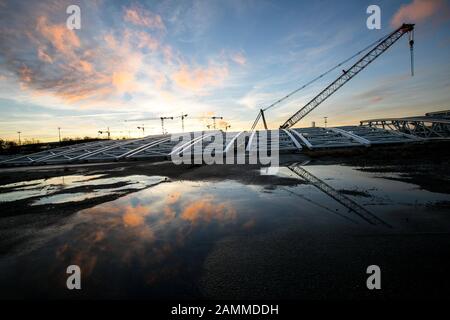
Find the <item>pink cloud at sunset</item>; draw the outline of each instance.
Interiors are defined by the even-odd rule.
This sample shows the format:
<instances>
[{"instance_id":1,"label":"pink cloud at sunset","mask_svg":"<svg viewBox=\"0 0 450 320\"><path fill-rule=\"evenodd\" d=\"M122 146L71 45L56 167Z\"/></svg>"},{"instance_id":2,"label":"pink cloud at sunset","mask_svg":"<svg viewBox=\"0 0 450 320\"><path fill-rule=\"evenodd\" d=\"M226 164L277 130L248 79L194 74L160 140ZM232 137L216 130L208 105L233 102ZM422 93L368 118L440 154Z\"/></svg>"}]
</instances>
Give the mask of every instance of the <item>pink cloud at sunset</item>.
<instances>
[{"instance_id":1,"label":"pink cloud at sunset","mask_svg":"<svg viewBox=\"0 0 450 320\"><path fill-rule=\"evenodd\" d=\"M398 27L400 25L405 22L412 23L417 23L422 21L434 15L440 11L445 5L443 0L413 0L413 2L407 5L402 5L398 11L395 14L391 21L391 25L394 27Z\"/></svg>"},{"instance_id":2,"label":"pink cloud at sunset","mask_svg":"<svg viewBox=\"0 0 450 320\"><path fill-rule=\"evenodd\" d=\"M228 75L230 70L225 66L209 66L204 68L200 67L194 67L192 68L186 65L181 65L180 69L173 74L172 77L173 81L180 87L184 89L195 91L200 91L208 87L220 86Z\"/></svg>"},{"instance_id":3,"label":"pink cloud at sunset","mask_svg":"<svg viewBox=\"0 0 450 320\"><path fill-rule=\"evenodd\" d=\"M180 217L185 220L189 221L193 223L206 222L210 222L213 220L221 221L232 220L236 218L237 214L236 210L233 206L226 202L220 203L214 203L212 198L208 198L204 199L200 199L192 202L187 205L181 214Z\"/></svg>"},{"instance_id":4,"label":"pink cloud at sunset","mask_svg":"<svg viewBox=\"0 0 450 320\"><path fill-rule=\"evenodd\" d=\"M223 116L224 120L215 124L222 129L230 125L229 131L247 130L256 117L258 109L271 104L379 38L379 33L367 30L365 5L353 0L344 11L340 4L314 6L304 1L291 1L280 5L275 1L249 2L243 7L240 0L214 1L143 1L137 0L105 1L78 0L81 11L81 30L67 28L67 6L74 4L69 0L51 0L29 1L0 0L0 113L3 119L0 137L17 140L17 131L23 131L23 138L56 141L59 137L58 127L64 128L63 137L94 136L109 127L116 137L142 137L142 131L136 125L123 120L190 114L184 123L186 132L211 128L211 120L200 117ZM303 125L321 121L327 115L330 125L356 124L362 119L391 112L395 116L421 114L448 106L449 0L397 0L381 2L383 28L380 32L387 34L404 22L416 23L414 58L416 65L414 77L410 77L410 60L405 38L336 95L309 114ZM289 98L266 114L269 127L276 128L336 78L342 70L335 70ZM160 125L155 119L145 123L145 134L160 134ZM178 132L183 127L177 118L164 124L168 132ZM342 69L349 67L354 61L349 61ZM324 14L330 18L323 21Z\"/></svg>"},{"instance_id":5,"label":"pink cloud at sunset","mask_svg":"<svg viewBox=\"0 0 450 320\"><path fill-rule=\"evenodd\" d=\"M166 28L160 16L140 7L134 6L125 9L124 16L124 20L132 23L136 25L151 28L163 30Z\"/></svg>"}]
</instances>

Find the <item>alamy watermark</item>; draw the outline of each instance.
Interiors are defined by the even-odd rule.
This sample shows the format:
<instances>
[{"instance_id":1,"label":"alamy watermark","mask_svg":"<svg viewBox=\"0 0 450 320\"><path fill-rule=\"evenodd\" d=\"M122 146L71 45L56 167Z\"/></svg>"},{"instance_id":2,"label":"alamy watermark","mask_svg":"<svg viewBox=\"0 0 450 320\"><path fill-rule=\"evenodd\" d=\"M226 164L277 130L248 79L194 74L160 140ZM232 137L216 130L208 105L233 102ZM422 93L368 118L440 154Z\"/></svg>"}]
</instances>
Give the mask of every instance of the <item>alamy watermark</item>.
<instances>
[{"instance_id":1,"label":"alamy watermark","mask_svg":"<svg viewBox=\"0 0 450 320\"><path fill-rule=\"evenodd\" d=\"M250 134L215 131L207 133L200 132L171 134L171 142L178 142L172 149L170 156L173 163L177 165L182 164L204 164L208 165L219 164L257 164L274 168L278 168L279 164L279 130L266 130L254 132Z\"/></svg>"},{"instance_id":2,"label":"alamy watermark","mask_svg":"<svg viewBox=\"0 0 450 320\"><path fill-rule=\"evenodd\" d=\"M81 29L81 10L79 6L77 5L69 5L66 9L66 13L70 15L69 16L66 20L66 25L69 30L72 30L77 29L77 30Z\"/></svg>"},{"instance_id":3,"label":"alamy watermark","mask_svg":"<svg viewBox=\"0 0 450 320\"><path fill-rule=\"evenodd\" d=\"M67 267L66 272L66 273L71 275L66 279L66 285L69 290L73 290L75 289L80 290L81 288L81 270L79 266L77 265L71 265Z\"/></svg>"},{"instance_id":4,"label":"alamy watermark","mask_svg":"<svg viewBox=\"0 0 450 320\"><path fill-rule=\"evenodd\" d=\"M370 5L367 7L366 14L370 14L366 21L366 25L369 30L372 30L377 29L377 30L381 29L381 10L379 6L377 5Z\"/></svg>"},{"instance_id":5,"label":"alamy watermark","mask_svg":"<svg viewBox=\"0 0 450 320\"><path fill-rule=\"evenodd\" d=\"M366 285L369 290L373 290L375 289L380 290L381 288L381 270L379 266L377 265L371 265L367 267L366 272L366 273L371 275L367 278Z\"/></svg>"}]
</instances>

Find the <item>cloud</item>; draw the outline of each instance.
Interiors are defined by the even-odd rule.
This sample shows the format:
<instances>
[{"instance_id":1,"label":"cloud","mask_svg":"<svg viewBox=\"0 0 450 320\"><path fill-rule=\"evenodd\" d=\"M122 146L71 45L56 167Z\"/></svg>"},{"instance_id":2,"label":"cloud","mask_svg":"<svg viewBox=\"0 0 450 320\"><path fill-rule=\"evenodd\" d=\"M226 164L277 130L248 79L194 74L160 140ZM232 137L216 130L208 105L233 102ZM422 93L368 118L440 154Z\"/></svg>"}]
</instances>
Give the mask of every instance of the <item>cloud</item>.
<instances>
[{"instance_id":1,"label":"cloud","mask_svg":"<svg viewBox=\"0 0 450 320\"><path fill-rule=\"evenodd\" d=\"M192 1L186 1L166 0L161 6L170 24L171 30L175 36L177 36L180 41L187 43L191 43L201 41L205 35L218 20L217 20L223 12L222 11L215 1L200 1L196 0Z\"/></svg>"},{"instance_id":2,"label":"cloud","mask_svg":"<svg viewBox=\"0 0 450 320\"><path fill-rule=\"evenodd\" d=\"M93 45L88 47L84 45L82 40L71 30L67 29L64 24L53 24L44 15L37 18L35 31L25 31L26 37L33 46L36 53L36 59L28 59L16 67L14 63L8 64L9 68L13 68L18 75L23 87L38 93L46 92L51 93L69 103L88 100L99 101L117 96L125 92L132 92L141 88L136 78L142 66L143 54L135 44L139 43L147 48L156 49L157 41L144 36L145 32L133 32L126 29L117 38L108 33ZM15 47L10 50L8 59L21 59L22 49L21 44L15 43Z\"/></svg>"},{"instance_id":3,"label":"cloud","mask_svg":"<svg viewBox=\"0 0 450 320\"><path fill-rule=\"evenodd\" d=\"M209 199L202 199L194 201L187 205L183 211L180 216L184 220L190 221L195 224L201 222L205 222L209 223L213 220L224 221L228 220L232 220L236 218L236 210L227 202L215 204L210 197Z\"/></svg>"},{"instance_id":4,"label":"cloud","mask_svg":"<svg viewBox=\"0 0 450 320\"><path fill-rule=\"evenodd\" d=\"M245 56L242 52L237 52L239 53L236 53L231 56L231 60L238 64L242 66L246 65L247 60Z\"/></svg>"},{"instance_id":5,"label":"cloud","mask_svg":"<svg viewBox=\"0 0 450 320\"><path fill-rule=\"evenodd\" d=\"M124 13L124 20L131 23L136 25L154 29L165 30L165 26L160 16L151 12L151 11L145 9L139 6L134 6L129 8L125 8Z\"/></svg>"},{"instance_id":6,"label":"cloud","mask_svg":"<svg viewBox=\"0 0 450 320\"><path fill-rule=\"evenodd\" d=\"M63 24L51 24L45 16L41 16L37 18L36 28L38 32L44 38L56 49L59 53L67 55L73 55L75 49L80 47L80 40L74 31L69 29Z\"/></svg>"},{"instance_id":7,"label":"cloud","mask_svg":"<svg viewBox=\"0 0 450 320\"><path fill-rule=\"evenodd\" d=\"M395 27L399 26L403 23L417 23L422 21L434 15L439 12L444 5L444 0L413 0L413 2L407 5L402 5L398 11L395 14L391 21L391 25Z\"/></svg>"},{"instance_id":8,"label":"cloud","mask_svg":"<svg viewBox=\"0 0 450 320\"><path fill-rule=\"evenodd\" d=\"M217 124L217 128L219 128L224 129L224 130L228 128L229 125L230 127L230 123L226 121L222 120L219 120Z\"/></svg>"},{"instance_id":9,"label":"cloud","mask_svg":"<svg viewBox=\"0 0 450 320\"><path fill-rule=\"evenodd\" d=\"M144 222L144 216L134 212L128 212L124 214L123 219L125 225L128 226L135 227L143 224Z\"/></svg>"},{"instance_id":10,"label":"cloud","mask_svg":"<svg viewBox=\"0 0 450 320\"><path fill-rule=\"evenodd\" d=\"M130 227L144 226L145 221L145 217L150 215L150 208L146 206L140 204L136 206L133 206L129 205L124 207L122 219L125 226Z\"/></svg>"},{"instance_id":11,"label":"cloud","mask_svg":"<svg viewBox=\"0 0 450 320\"><path fill-rule=\"evenodd\" d=\"M182 64L179 69L175 71L172 75L172 79L180 88L193 91L200 92L212 87L216 87L222 85L222 84L229 73L227 66L209 66L204 68L200 67L190 67L186 64Z\"/></svg>"},{"instance_id":12,"label":"cloud","mask_svg":"<svg viewBox=\"0 0 450 320\"><path fill-rule=\"evenodd\" d=\"M46 48L44 46L40 46L39 48L38 46L38 57L41 61L49 63L53 63L53 59L50 57L46 51Z\"/></svg>"},{"instance_id":13,"label":"cloud","mask_svg":"<svg viewBox=\"0 0 450 320\"><path fill-rule=\"evenodd\" d=\"M165 33L156 33L152 30L137 29L128 25L131 24L161 30L165 28L161 17L137 6L120 9L119 13L125 23L121 29L103 29L69 30L65 25L65 20L53 18L61 8L44 5L25 12L23 17L10 13L7 21L2 21L0 37L0 56L6 62L4 66L15 75L24 94L30 95L30 99L42 101L43 94L62 106L97 109L114 106L120 107L126 96L131 104L136 104L140 101L152 101L153 110L166 108L169 101L172 105L188 104L188 94L205 95L213 88L221 86L229 74L227 62L232 60L228 57L215 57L216 62L203 65L191 62L178 51L165 41ZM92 7L91 15L102 20L102 12L100 8ZM24 27L20 22L22 18L34 24L33 28ZM84 25L93 24L88 19Z\"/></svg>"},{"instance_id":14,"label":"cloud","mask_svg":"<svg viewBox=\"0 0 450 320\"><path fill-rule=\"evenodd\" d=\"M124 71L117 71L113 73L112 78L112 84L120 91L128 91L133 89L133 85L135 80L134 75L132 72Z\"/></svg>"},{"instance_id":15,"label":"cloud","mask_svg":"<svg viewBox=\"0 0 450 320\"><path fill-rule=\"evenodd\" d=\"M176 191L169 194L168 195L166 199L166 202L169 206L170 205L177 203L180 199L181 197L181 193Z\"/></svg>"},{"instance_id":16,"label":"cloud","mask_svg":"<svg viewBox=\"0 0 450 320\"><path fill-rule=\"evenodd\" d=\"M261 108L268 105L273 102L276 98L280 98L275 93L257 92L256 90L252 90L246 94L241 98L238 101L239 104L249 109Z\"/></svg>"},{"instance_id":17,"label":"cloud","mask_svg":"<svg viewBox=\"0 0 450 320\"><path fill-rule=\"evenodd\" d=\"M137 47L140 48L147 48L151 50L151 51L155 51L159 48L160 44L158 40L149 34L141 31L136 34L138 41Z\"/></svg>"},{"instance_id":18,"label":"cloud","mask_svg":"<svg viewBox=\"0 0 450 320\"><path fill-rule=\"evenodd\" d=\"M89 2L82 2L83 21L81 30L69 30L66 26L65 2L44 1L27 4L11 1L1 13L0 28L0 74L4 75L0 92L0 97L20 101L21 109L17 109L17 113L25 114L23 105L46 106L50 110L48 115L63 111L75 115L80 111L90 109L92 113L103 110L114 111L125 110L130 112L143 110L157 114L171 114L181 109L190 110L191 114L200 114L206 110L217 110L217 100L209 99L220 89L228 89L231 70L238 70L230 67L243 65L247 60L243 51L218 48L216 52L207 51L196 53L181 51L186 48L173 45L178 43L171 24L170 35L164 24L166 20L147 10L139 11L136 6L109 5L98 1L96 6ZM99 126L105 127L106 120L101 117L96 118L85 121L74 121L58 120L61 126L79 128L83 135L95 135ZM54 135L36 125L33 133L40 137L45 131L47 140L53 139ZM110 126L119 126L120 116L114 116L107 121ZM179 125L168 123L168 130L179 130ZM188 127L200 126L199 121L188 122ZM136 136L137 131L130 134Z\"/></svg>"},{"instance_id":19,"label":"cloud","mask_svg":"<svg viewBox=\"0 0 450 320\"><path fill-rule=\"evenodd\" d=\"M25 83L30 83L32 80L33 74L32 70L25 65L24 64L21 68L20 66L19 72L21 81Z\"/></svg>"},{"instance_id":20,"label":"cloud","mask_svg":"<svg viewBox=\"0 0 450 320\"><path fill-rule=\"evenodd\" d=\"M73 30L69 30L63 23L52 23L46 15L41 14L35 18L29 17L29 21L34 24L33 28L24 28L16 26L12 29L2 30L2 45L0 45L0 54L5 59L7 68L17 75L22 90L27 90L34 95L40 95L44 93L50 93L69 102L73 102L110 93L106 86L110 82L105 74L94 69L97 56L97 48L92 49L85 49L81 39Z\"/></svg>"}]
</instances>

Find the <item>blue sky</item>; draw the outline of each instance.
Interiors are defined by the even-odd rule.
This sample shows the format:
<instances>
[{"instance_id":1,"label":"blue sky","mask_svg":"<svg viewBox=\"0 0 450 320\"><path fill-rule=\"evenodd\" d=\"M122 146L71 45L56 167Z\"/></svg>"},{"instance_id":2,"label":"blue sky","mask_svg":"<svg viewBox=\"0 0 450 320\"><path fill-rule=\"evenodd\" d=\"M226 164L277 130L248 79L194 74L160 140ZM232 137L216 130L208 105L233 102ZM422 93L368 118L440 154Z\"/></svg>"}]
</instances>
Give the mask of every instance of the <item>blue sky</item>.
<instances>
[{"instance_id":1,"label":"blue sky","mask_svg":"<svg viewBox=\"0 0 450 320\"><path fill-rule=\"evenodd\" d=\"M140 136L136 126L142 122L124 122L125 119L179 115L183 112L190 114L185 127L190 130L205 129L210 122L206 117L217 115L225 117L220 126L231 125L232 130L249 129L259 108L268 105L397 27L399 21L416 23L415 46L416 74L412 79L409 75L409 49L406 37L402 39L359 75L305 118L299 125L307 126L313 121L320 125L326 115L330 125L355 124L365 118L411 115L450 108L450 54L449 2L442 0L369 1L265 1L261 0L151 1L0 1L0 138L15 139L19 129L25 139L56 140L58 127L62 127L63 136L96 136L98 131L109 127L116 136L127 135ZM270 126L276 128L342 72L337 70L296 95L266 114ZM81 30L66 29L66 7L75 3L81 7ZM366 9L372 3L381 7L381 30L366 29ZM149 132L160 133L160 122L143 121ZM181 131L180 119L166 122L170 132Z\"/></svg>"}]
</instances>

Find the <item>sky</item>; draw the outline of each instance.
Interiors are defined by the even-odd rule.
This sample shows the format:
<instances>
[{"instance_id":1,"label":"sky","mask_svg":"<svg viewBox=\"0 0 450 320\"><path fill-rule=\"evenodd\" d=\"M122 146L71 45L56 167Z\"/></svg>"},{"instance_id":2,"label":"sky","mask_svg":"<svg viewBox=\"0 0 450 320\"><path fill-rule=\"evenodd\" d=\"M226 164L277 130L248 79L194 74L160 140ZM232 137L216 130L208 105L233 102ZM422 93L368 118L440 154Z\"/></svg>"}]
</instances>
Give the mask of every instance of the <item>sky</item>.
<instances>
[{"instance_id":1,"label":"sky","mask_svg":"<svg viewBox=\"0 0 450 320\"><path fill-rule=\"evenodd\" d=\"M144 125L146 134L161 132L160 120L130 121L136 119L189 114L184 123L186 130L203 130L212 123L211 116L223 116L216 125L223 130L228 124L233 131L249 129L260 108L267 106L398 27L402 22L415 23L415 75L411 78L408 39L404 37L363 71L300 122L298 126L323 125L323 117L327 116L329 126L359 124L360 120L371 118L420 115L430 111L450 109L450 5L448 0L356 1L183 0L145 1L69 0L49 1L0 0L0 139L17 139L19 130L23 139L46 141L58 140L58 126L63 137L98 137L98 131L110 129L112 136L139 137L143 133L136 127ZM339 68L266 113L269 127L276 128L342 73ZM66 26L66 8L71 5L79 5L81 12L81 28L72 30ZM368 30L366 8L373 3L381 8L381 29ZM168 132L181 132L181 119L165 121Z\"/></svg>"}]
</instances>

